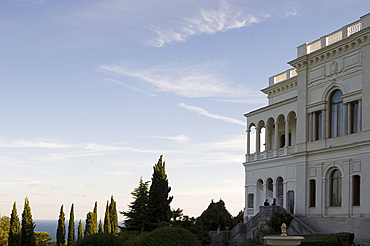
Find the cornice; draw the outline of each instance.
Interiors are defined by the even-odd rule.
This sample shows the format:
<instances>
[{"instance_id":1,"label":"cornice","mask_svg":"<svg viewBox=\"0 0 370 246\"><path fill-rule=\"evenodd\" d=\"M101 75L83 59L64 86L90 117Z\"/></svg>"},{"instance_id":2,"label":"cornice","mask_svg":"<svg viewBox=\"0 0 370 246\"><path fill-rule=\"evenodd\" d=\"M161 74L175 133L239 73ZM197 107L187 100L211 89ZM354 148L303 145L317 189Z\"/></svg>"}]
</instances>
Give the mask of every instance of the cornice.
<instances>
[{"instance_id":1,"label":"cornice","mask_svg":"<svg viewBox=\"0 0 370 246\"><path fill-rule=\"evenodd\" d=\"M350 36L335 43L320 49L309 54L304 55L293 60L287 63L289 64L297 69L297 71L311 67L316 65L321 62L326 62L333 58L348 52L354 50L361 48L361 47L370 43L370 27L368 27Z\"/></svg>"},{"instance_id":2,"label":"cornice","mask_svg":"<svg viewBox=\"0 0 370 246\"><path fill-rule=\"evenodd\" d=\"M249 117L257 114L263 112L279 107L280 107L287 104L297 101L297 96L290 98L273 104L263 107L245 114L244 115L245 117Z\"/></svg>"},{"instance_id":3,"label":"cornice","mask_svg":"<svg viewBox=\"0 0 370 246\"><path fill-rule=\"evenodd\" d=\"M280 82L279 82L261 90L264 93L270 98L272 96L276 96L292 90L296 88L297 86L297 76L296 76Z\"/></svg>"}]
</instances>

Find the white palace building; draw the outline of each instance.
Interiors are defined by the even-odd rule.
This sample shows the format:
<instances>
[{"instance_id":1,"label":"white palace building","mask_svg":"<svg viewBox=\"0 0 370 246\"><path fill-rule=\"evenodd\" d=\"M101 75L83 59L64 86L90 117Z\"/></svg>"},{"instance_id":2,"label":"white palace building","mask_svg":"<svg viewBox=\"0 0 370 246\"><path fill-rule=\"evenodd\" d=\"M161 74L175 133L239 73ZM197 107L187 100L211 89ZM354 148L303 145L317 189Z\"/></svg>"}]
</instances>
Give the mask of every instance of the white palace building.
<instances>
[{"instance_id":1,"label":"white palace building","mask_svg":"<svg viewBox=\"0 0 370 246\"><path fill-rule=\"evenodd\" d=\"M355 238L366 245L370 245L370 14L366 14L357 21L312 42L297 47L297 58L288 62L293 68L270 78L268 86L261 91L267 95L269 105L245 114L247 121L247 147L245 164L245 209L244 216L246 221L257 214L266 199L271 203L276 197L276 204L284 208L321 232L333 232L346 231L355 233ZM251 146L255 146L253 152Z\"/></svg>"}]
</instances>

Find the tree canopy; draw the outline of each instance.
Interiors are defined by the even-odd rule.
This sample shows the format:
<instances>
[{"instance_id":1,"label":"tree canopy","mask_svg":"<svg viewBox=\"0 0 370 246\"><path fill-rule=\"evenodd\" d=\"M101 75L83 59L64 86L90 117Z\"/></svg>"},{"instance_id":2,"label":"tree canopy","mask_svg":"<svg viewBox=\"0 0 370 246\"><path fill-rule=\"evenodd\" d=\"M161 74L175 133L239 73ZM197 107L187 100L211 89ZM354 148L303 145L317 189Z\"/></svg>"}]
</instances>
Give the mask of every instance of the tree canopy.
<instances>
[{"instance_id":1,"label":"tree canopy","mask_svg":"<svg viewBox=\"0 0 370 246\"><path fill-rule=\"evenodd\" d=\"M21 245L24 246L36 246L35 236L34 231L35 226L32 217L31 210L28 197L27 199L26 197L25 200L24 209L22 214L22 218L21 239Z\"/></svg>"},{"instance_id":2,"label":"tree canopy","mask_svg":"<svg viewBox=\"0 0 370 246\"><path fill-rule=\"evenodd\" d=\"M11 246L20 246L21 244L21 230L20 221L17 213L16 202L14 202L10 220L10 227L8 241L8 245Z\"/></svg>"}]
</instances>

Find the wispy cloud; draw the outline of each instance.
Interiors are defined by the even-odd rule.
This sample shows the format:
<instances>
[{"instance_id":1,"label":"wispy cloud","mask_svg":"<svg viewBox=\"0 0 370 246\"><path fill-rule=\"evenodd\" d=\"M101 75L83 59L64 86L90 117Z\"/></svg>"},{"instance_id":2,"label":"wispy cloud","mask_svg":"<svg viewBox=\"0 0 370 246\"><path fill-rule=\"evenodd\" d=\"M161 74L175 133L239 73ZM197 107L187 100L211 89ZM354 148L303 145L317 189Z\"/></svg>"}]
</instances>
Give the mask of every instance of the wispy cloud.
<instances>
[{"instance_id":1,"label":"wispy cloud","mask_svg":"<svg viewBox=\"0 0 370 246\"><path fill-rule=\"evenodd\" d=\"M191 140L190 138L183 134L178 134L180 135L172 136L152 136L152 138L166 139L169 140L174 141L179 143L188 142Z\"/></svg>"},{"instance_id":2,"label":"wispy cloud","mask_svg":"<svg viewBox=\"0 0 370 246\"><path fill-rule=\"evenodd\" d=\"M194 106L187 105L184 103L179 103L178 106L182 108L184 108L190 111L195 112L201 115L220 120L230 123L237 124L244 126L245 126L245 123L243 121L236 119L220 115L214 114L209 113L208 111L202 108Z\"/></svg>"},{"instance_id":3,"label":"wispy cloud","mask_svg":"<svg viewBox=\"0 0 370 246\"><path fill-rule=\"evenodd\" d=\"M74 146L70 145L64 144L62 143L50 142L42 140L33 139L29 140L22 140L8 141L1 139L0 140L0 147L5 148L40 148L53 149L66 148L70 148Z\"/></svg>"},{"instance_id":4,"label":"wispy cloud","mask_svg":"<svg viewBox=\"0 0 370 246\"><path fill-rule=\"evenodd\" d=\"M185 42L189 37L204 34L214 34L218 32L224 32L232 29L236 29L251 25L252 24L260 22L261 17L257 17L255 14L246 13L243 9L231 6L226 0L221 0L218 9L200 9L196 15L191 17L184 17L178 24L166 28L164 27L156 27L155 30L158 36L155 40L150 41L149 44L157 47L161 47L169 43L176 42Z\"/></svg>"},{"instance_id":5,"label":"wispy cloud","mask_svg":"<svg viewBox=\"0 0 370 246\"><path fill-rule=\"evenodd\" d=\"M208 62L195 64L182 63L162 64L147 68L136 68L129 65L101 65L99 69L119 75L135 78L152 86L157 90L187 97L195 98L204 97L233 98L244 97L251 94L247 87L229 81L221 72L226 63L222 61L212 61Z\"/></svg>"},{"instance_id":6,"label":"wispy cloud","mask_svg":"<svg viewBox=\"0 0 370 246\"><path fill-rule=\"evenodd\" d=\"M122 171L116 171L114 172L109 172L105 173L108 175L121 176L127 176L134 175L130 172Z\"/></svg>"},{"instance_id":7,"label":"wispy cloud","mask_svg":"<svg viewBox=\"0 0 370 246\"><path fill-rule=\"evenodd\" d=\"M13 3L21 6L26 6L24 7L37 4L43 4L48 2L48 0L12 0Z\"/></svg>"}]
</instances>

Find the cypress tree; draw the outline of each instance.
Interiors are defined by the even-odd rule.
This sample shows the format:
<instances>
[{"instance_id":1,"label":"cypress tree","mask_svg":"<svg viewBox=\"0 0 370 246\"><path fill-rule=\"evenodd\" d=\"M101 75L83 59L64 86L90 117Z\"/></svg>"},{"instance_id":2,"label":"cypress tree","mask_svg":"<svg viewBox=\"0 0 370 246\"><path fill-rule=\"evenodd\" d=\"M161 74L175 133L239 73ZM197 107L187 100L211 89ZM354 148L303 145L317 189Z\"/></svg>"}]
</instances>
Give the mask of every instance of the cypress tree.
<instances>
[{"instance_id":1,"label":"cypress tree","mask_svg":"<svg viewBox=\"0 0 370 246\"><path fill-rule=\"evenodd\" d=\"M98 233L103 233L104 232L102 223L101 219L99 220Z\"/></svg>"},{"instance_id":2,"label":"cypress tree","mask_svg":"<svg viewBox=\"0 0 370 246\"><path fill-rule=\"evenodd\" d=\"M169 195L171 189L168 185L167 175L165 171L165 162L162 162L162 155L161 155L156 165L154 165L153 170L152 180L149 192L149 201L148 205L151 216L151 222L153 229L157 227L159 222L169 222L171 218L171 213L170 204L172 201L173 197Z\"/></svg>"},{"instance_id":3,"label":"cypress tree","mask_svg":"<svg viewBox=\"0 0 370 246\"><path fill-rule=\"evenodd\" d=\"M111 202L109 208L110 219L111 229L111 233L115 235L119 234L118 233L118 219L116 206L116 202L113 197L113 194L111 197Z\"/></svg>"},{"instance_id":4,"label":"cypress tree","mask_svg":"<svg viewBox=\"0 0 370 246\"><path fill-rule=\"evenodd\" d=\"M24 246L36 246L35 236L34 231L35 225L32 218L31 209L29 204L29 200L26 196L25 200L24 209L22 215L22 220L21 237L22 237L21 241L21 245Z\"/></svg>"},{"instance_id":5,"label":"cypress tree","mask_svg":"<svg viewBox=\"0 0 370 246\"><path fill-rule=\"evenodd\" d=\"M87 216L86 217L86 222L85 226L84 237L86 237L86 236L94 234L94 219L95 217L93 212L88 212Z\"/></svg>"},{"instance_id":6,"label":"cypress tree","mask_svg":"<svg viewBox=\"0 0 370 246\"><path fill-rule=\"evenodd\" d=\"M74 205L72 202L70 213L69 224L68 229L68 233L67 246L71 246L75 240L75 236L74 221Z\"/></svg>"},{"instance_id":7,"label":"cypress tree","mask_svg":"<svg viewBox=\"0 0 370 246\"><path fill-rule=\"evenodd\" d=\"M83 239L83 228L81 220L79 220L78 231L77 239L78 241Z\"/></svg>"},{"instance_id":8,"label":"cypress tree","mask_svg":"<svg viewBox=\"0 0 370 246\"><path fill-rule=\"evenodd\" d=\"M17 213L16 202L14 202L10 220L10 227L8 241L8 246L20 246L21 244L21 228L19 218Z\"/></svg>"},{"instance_id":9,"label":"cypress tree","mask_svg":"<svg viewBox=\"0 0 370 246\"><path fill-rule=\"evenodd\" d=\"M149 193L148 189L149 181L144 183L141 177L140 179L139 186L131 193L134 199L129 206L129 211L125 212L119 212L127 218L125 221L125 228L129 231L138 231L143 232L149 230L149 214L148 205Z\"/></svg>"},{"instance_id":10,"label":"cypress tree","mask_svg":"<svg viewBox=\"0 0 370 246\"><path fill-rule=\"evenodd\" d=\"M109 233L111 233L111 225L110 220L109 207L109 203L107 200L106 211L105 209L104 225L104 232Z\"/></svg>"},{"instance_id":11,"label":"cypress tree","mask_svg":"<svg viewBox=\"0 0 370 246\"><path fill-rule=\"evenodd\" d=\"M60 209L60 215L59 215L57 231L56 236L57 242L57 246L60 246L65 244L65 215L63 209L63 204Z\"/></svg>"},{"instance_id":12,"label":"cypress tree","mask_svg":"<svg viewBox=\"0 0 370 246\"><path fill-rule=\"evenodd\" d=\"M97 220L97 201L95 201L95 205L93 211L93 226L92 224L93 228L91 229L93 229L93 233L97 233L97 229L98 225Z\"/></svg>"}]
</instances>

